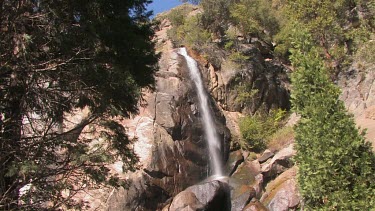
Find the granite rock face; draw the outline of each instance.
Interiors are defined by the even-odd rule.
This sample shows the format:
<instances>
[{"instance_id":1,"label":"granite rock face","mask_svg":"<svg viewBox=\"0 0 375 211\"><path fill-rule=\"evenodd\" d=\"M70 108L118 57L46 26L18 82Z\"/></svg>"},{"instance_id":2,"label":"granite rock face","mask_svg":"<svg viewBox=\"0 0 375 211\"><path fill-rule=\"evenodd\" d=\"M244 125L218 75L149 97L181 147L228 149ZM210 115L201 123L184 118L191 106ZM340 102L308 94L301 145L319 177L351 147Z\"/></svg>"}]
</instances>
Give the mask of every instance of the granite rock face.
<instances>
[{"instance_id":1,"label":"granite rock face","mask_svg":"<svg viewBox=\"0 0 375 211\"><path fill-rule=\"evenodd\" d=\"M200 63L203 75L208 83L209 90L219 106L225 110L231 112L246 112L253 113L263 106L266 109L278 108L289 109L290 107L290 81L287 75L288 69L279 63L269 59L265 58L258 46L254 44L243 44L240 48L244 55L249 56L251 59L241 66L235 64L227 59L228 55L222 50L215 49L215 54L223 58L216 58L222 60L220 67L216 67L198 55L191 53L199 63ZM245 105L242 103L237 101L238 94L238 86L245 83L253 90L256 92L252 100Z\"/></svg>"},{"instance_id":2,"label":"granite rock face","mask_svg":"<svg viewBox=\"0 0 375 211\"><path fill-rule=\"evenodd\" d=\"M163 208L168 202L167 201L188 187L202 181L209 173L208 167L209 159L207 147L204 138L203 131L196 92L190 79L186 63L183 57L178 54L178 49L174 49L171 42L165 38L164 34L169 27L168 22L164 22L156 34L162 54L159 63L160 70L155 75L157 83L155 91L146 93L144 98L145 106L140 108L140 112L138 116L124 122L129 128L129 135L137 139L134 148L140 158L141 164L140 170L132 174L125 174L129 182L129 188L116 191L108 198L107 210L155 210ZM211 107L215 115L214 119L218 134L222 141L222 154L225 161L229 155L230 132L225 126L225 118L216 105L211 99ZM194 196L187 194L186 198L194 202ZM204 196L200 196L199 200Z\"/></svg>"},{"instance_id":3,"label":"granite rock face","mask_svg":"<svg viewBox=\"0 0 375 211\"><path fill-rule=\"evenodd\" d=\"M367 129L366 139L372 143L374 150L375 150L375 64L361 64L361 62L354 62L351 66L347 71L343 71L339 76L337 82L341 89L342 93L340 99L344 101L346 107L348 108L349 112L353 113L358 126L362 127Z\"/></svg>"}]
</instances>

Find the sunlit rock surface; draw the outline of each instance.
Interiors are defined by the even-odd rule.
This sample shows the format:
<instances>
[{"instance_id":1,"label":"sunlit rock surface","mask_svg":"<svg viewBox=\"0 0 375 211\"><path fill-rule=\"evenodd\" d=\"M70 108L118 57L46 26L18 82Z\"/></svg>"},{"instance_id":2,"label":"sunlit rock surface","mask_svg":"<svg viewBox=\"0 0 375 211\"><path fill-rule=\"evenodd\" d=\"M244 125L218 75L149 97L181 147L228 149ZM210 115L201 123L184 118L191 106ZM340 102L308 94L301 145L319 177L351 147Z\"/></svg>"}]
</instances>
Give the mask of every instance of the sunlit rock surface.
<instances>
[{"instance_id":1,"label":"sunlit rock surface","mask_svg":"<svg viewBox=\"0 0 375 211\"><path fill-rule=\"evenodd\" d=\"M171 197L175 196L186 188L201 181L210 174L208 168L209 158L206 143L204 139L198 104L197 95L191 83L185 61L172 46L171 42L165 37L166 30L170 27L168 22L163 22L157 33L158 46L162 53L159 63L160 69L156 74L156 87L155 92L145 91L144 106L140 108L140 114L123 122L129 129L128 134L137 140L133 148L140 159L141 169L135 173L126 175L129 182L129 189L114 190L107 200L107 210L153 210L162 209ZM215 115L215 124L220 138L223 142L222 153L226 160L229 153L229 146L230 132L225 126L225 118L212 100L211 104Z\"/></svg>"}]
</instances>

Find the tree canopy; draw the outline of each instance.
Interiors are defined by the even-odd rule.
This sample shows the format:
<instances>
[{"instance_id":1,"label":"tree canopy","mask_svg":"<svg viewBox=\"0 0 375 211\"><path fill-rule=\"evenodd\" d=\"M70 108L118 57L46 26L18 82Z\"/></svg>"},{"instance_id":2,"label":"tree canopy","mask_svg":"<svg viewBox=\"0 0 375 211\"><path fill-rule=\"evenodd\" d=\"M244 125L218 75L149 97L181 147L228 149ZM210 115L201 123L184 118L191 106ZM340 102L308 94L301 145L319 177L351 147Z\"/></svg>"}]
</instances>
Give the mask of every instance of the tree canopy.
<instances>
[{"instance_id":1,"label":"tree canopy","mask_svg":"<svg viewBox=\"0 0 375 211\"><path fill-rule=\"evenodd\" d=\"M121 116L127 117L137 111L137 105L141 96L141 88L153 88L154 74L158 57L154 51L153 30L149 20L150 13L146 11L146 5L151 1L145 0L110 1L92 0L63 1L59 0L20 0L14 1L4 0L0 6L0 70L0 136L1 140L0 151L0 209L17 210L54 209L60 207L83 206L73 200L74 194L86 186L102 184L121 185L121 181L115 176L108 176L109 171L108 164L122 158L125 170L134 170L137 159L130 145L131 141L125 136L125 128L108 117ZM83 110L89 111L77 122L73 122L69 117ZM95 137L82 135L88 128L95 132ZM20 189L29 186L27 190L20 194ZM62 195L63 190L69 192L67 196Z\"/></svg>"}]
</instances>

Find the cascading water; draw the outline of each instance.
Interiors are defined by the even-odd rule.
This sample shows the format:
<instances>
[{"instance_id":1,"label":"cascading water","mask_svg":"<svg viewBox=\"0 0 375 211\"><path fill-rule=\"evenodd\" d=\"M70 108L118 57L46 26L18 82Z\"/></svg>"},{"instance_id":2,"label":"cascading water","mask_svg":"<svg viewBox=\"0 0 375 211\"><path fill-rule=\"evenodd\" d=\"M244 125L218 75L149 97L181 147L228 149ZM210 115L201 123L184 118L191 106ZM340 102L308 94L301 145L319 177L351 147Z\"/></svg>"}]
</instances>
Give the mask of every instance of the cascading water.
<instances>
[{"instance_id":1,"label":"cascading water","mask_svg":"<svg viewBox=\"0 0 375 211\"><path fill-rule=\"evenodd\" d=\"M220 155L221 149L220 151L221 146L220 141L217 134L212 117L212 113L209 104L209 100L207 95L205 91L201 76L199 71L197 62L191 57L187 53L186 48L180 48L179 53L184 56L187 62L191 78L194 82L198 93L199 105L203 120L203 124L205 136L208 146L211 159L211 164L212 172L213 176L223 176L222 163L222 159Z\"/></svg>"}]
</instances>

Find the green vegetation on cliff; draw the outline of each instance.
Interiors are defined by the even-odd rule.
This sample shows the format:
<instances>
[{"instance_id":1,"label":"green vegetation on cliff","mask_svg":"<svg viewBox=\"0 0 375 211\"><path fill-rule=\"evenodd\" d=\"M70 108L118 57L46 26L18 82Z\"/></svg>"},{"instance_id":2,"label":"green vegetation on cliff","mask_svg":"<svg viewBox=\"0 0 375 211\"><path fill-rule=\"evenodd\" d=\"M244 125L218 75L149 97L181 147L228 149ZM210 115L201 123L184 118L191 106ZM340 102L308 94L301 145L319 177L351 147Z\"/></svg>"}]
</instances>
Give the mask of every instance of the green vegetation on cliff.
<instances>
[{"instance_id":1,"label":"green vegetation on cliff","mask_svg":"<svg viewBox=\"0 0 375 211\"><path fill-rule=\"evenodd\" d=\"M318 48L314 47L312 36L301 26L298 31L294 31L294 44L295 48L292 52L291 60L293 65L296 69L292 75L293 90L292 95L292 101L295 111L302 116L296 128L296 143L295 148L297 152L295 159L298 166L298 182L307 208L314 210L368 210L375 207L375 161L375 156L369 143L365 141L364 135L359 132L351 115L347 114L343 102L339 100L340 90L330 81L327 69L319 52Z\"/></svg>"}]
</instances>

